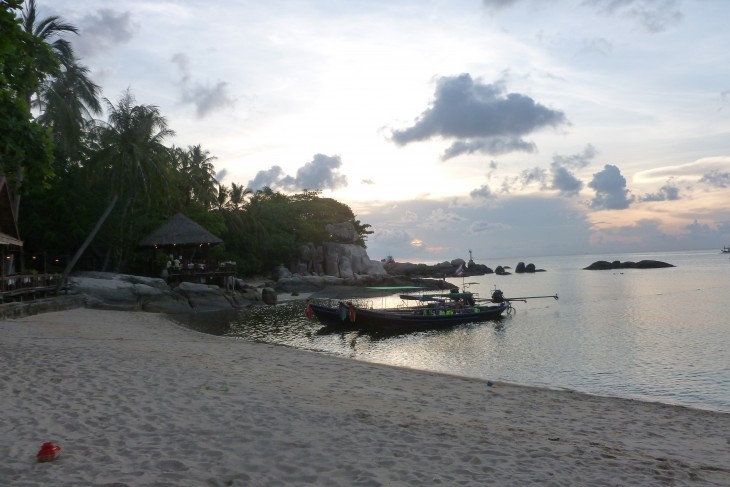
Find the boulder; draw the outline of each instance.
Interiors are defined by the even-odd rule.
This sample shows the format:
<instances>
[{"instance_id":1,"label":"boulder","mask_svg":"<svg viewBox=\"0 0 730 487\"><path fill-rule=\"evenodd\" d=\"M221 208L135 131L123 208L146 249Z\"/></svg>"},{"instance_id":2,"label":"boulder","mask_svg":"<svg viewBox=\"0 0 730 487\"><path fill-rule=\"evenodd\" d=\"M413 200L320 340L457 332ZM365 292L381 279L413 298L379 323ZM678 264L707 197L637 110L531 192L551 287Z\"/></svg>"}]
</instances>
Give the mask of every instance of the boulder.
<instances>
[{"instance_id":1,"label":"boulder","mask_svg":"<svg viewBox=\"0 0 730 487\"><path fill-rule=\"evenodd\" d=\"M191 308L195 311L206 312L235 307L237 307L239 303L234 302L222 289L217 286L186 282L181 282L178 286L174 288L174 291L186 298Z\"/></svg>"},{"instance_id":2,"label":"boulder","mask_svg":"<svg viewBox=\"0 0 730 487\"><path fill-rule=\"evenodd\" d=\"M584 268L584 270L598 270L621 269L631 268L642 269L676 267L673 265L665 262L653 260L644 260L637 262L627 261L622 263L618 260L611 262L601 260L593 262L592 264Z\"/></svg>"},{"instance_id":3,"label":"boulder","mask_svg":"<svg viewBox=\"0 0 730 487\"><path fill-rule=\"evenodd\" d=\"M113 273L91 272L83 272L69 277L69 292L85 296L86 305L90 308L171 313L188 313L192 311L208 311L229 310L241 307L248 301L261 301L260 294L254 289L243 293L227 292L216 286L183 282L173 289L162 279Z\"/></svg>"},{"instance_id":4,"label":"boulder","mask_svg":"<svg viewBox=\"0 0 730 487\"><path fill-rule=\"evenodd\" d=\"M265 304L270 305L276 305L278 299L277 292L273 288L269 287L262 288L261 294L262 300Z\"/></svg>"}]
</instances>

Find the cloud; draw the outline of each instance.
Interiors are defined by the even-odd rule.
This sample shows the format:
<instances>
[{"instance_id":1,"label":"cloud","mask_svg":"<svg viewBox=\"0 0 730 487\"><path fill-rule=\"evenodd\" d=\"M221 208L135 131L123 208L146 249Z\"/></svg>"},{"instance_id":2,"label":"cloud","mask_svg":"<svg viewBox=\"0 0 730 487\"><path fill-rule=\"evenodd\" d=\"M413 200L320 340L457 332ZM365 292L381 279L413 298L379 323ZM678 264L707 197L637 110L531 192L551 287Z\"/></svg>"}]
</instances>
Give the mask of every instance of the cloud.
<instances>
[{"instance_id":1,"label":"cloud","mask_svg":"<svg viewBox=\"0 0 730 487\"><path fill-rule=\"evenodd\" d=\"M649 193L644 196L639 198L640 201L646 201L650 202L655 201L672 201L680 199L680 190L672 181L668 181L665 185L661 187L657 193Z\"/></svg>"},{"instance_id":2,"label":"cloud","mask_svg":"<svg viewBox=\"0 0 730 487\"><path fill-rule=\"evenodd\" d=\"M553 163L551 166L552 180L549 189L558 190L562 196L576 196L583 187L583 182L573 175L566 167Z\"/></svg>"},{"instance_id":3,"label":"cloud","mask_svg":"<svg viewBox=\"0 0 730 487\"><path fill-rule=\"evenodd\" d=\"M296 179L296 184L298 188L315 189L335 189L348 186L347 177L337 173L342 164L340 156L328 156L321 154L316 154L312 161L308 162L302 167L297 170Z\"/></svg>"},{"instance_id":4,"label":"cloud","mask_svg":"<svg viewBox=\"0 0 730 487\"><path fill-rule=\"evenodd\" d=\"M267 187L274 189L281 188L287 188L294 182L294 178L287 176L283 169L280 166L276 165L268 169L257 172L253 180L248 182L247 187L255 191Z\"/></svg>"},{"instance_id":5,"label":"cloud","mask_svg":"<svg viewBox=\"0 0 730 487\"><path fill-rule=\"evenodd\" d=\"M553 156L553 160L550 167L552 179L548 189L558 190L561 196L577 196L584 185L583 182L574 175L570 168L582 168L588 166L597 154L597 152L592 144L588 144L581 153L566 156L558 155Z\"/></svg>"},{"instance_id":6,"label":"cloud","mask_svg":"<svg viewBox=\"0 0 730 487\"><path fill-rule=\"evenodd\" d=\"M591 208L600 210L605 209L627 209L635 197L628 194L630 193L626 188L626 179L622 176L618 167L606 164L601 172L595 173L592 180L587 186L595 190L596 194L590 205Z\"/></svg>"},{"instance_id":7,"label":"cloud","mask_svg":"<svg viewBox=\"0 0 730 487\"><path fill-rule=\"evenodd\" d=\"M547 176L547 172L544 168L535 167L531 169L526 169L521 172L519 176L519 180L521 184L523 189L528 186L535 183L538 184L541 189L545 189L545 183Z\"/></svg>"},{"instance_id":8,"label":"cloud","mask_svg":"<svg viewBox=\"0 0 730 487\"><path fill-rule=\"evenodd\" d=\"M492 230L501 231L509 228L509 225L499 222L479 221L475 221L470 225L469 230L471 233L475 234L492 231Z\"/></svg>"},{"instance_id":9,"label":"cloud","mask_svg":"<svg viewBox=\"0 0 730 487\"><path fill-rule=\"evenodd\" d=\"M79 36L72 39L76 54L81 58L93 57L109 51L116 46L130 41L138 30L138 26L132 22L132 16L130 12L116 12L110 9L99 9L96 14L90 14L83 17L79 23Z\"/></svg>"},{"instance_id":10,"label":"cloud","mask_svg":"<svg viewBox=\"0 0 730 487\"><path fill-rule=\"evenodd\" d=\"M552 110L536 102L528 96L516 93L505 94L501 84L483 84L473 80L469 74L464 74L454 77L443 77L438 80L434 99L430 107L421 114L412 126L401 130L393 130L392 141L399 145L440 137L446 139L457 139L444 155L445 159L464 153L479 152L500 154L517 150L532 152L536 149L533 143L522 140L523 136L545 127L556 126L567 123L565 115L559 111Z\"/></svg>"},{"instance_id":11,"label":"cloud","mask_svg":"<svg viewBox=\"0 0 730 487\"><path fill-rule=\"evenodd\" d=\"M708 182L712 179L712 175L725 173L730 165L730 157L720 157L713 157L703 158L688 163L670 166L665 166L638 172L633 176L633 181L641 183L662 181L672 177L677 178L684 178L697 180L704 177L709 174Z\"/></svg>"},{"instance_id":12,"label":"cloud","mask_svg":"<svg viewBox=\"0 0 730 487\"><path fill-rule=\"evenodd\" d=\"M679 2L676 0L584 0L583 4L586 5L596 7L600 13L626 18L637 22L650 33L659 33L680 22L683 18L683 14L678 8Z\"/></svg>"},{"instance_id":13,"label":"cloud","mask_svg":"<svg viewBox=\"0 0 730 487\"><path fill-rule=\"evenodd\" d=\"M470 198L479 198L486 199L493 198L496 196L488 185L485 184L476 189L472 190L470 193Z\"/></svg>"},{"instance_id":14,"label":"cloud","mask_svg":"<svg viewBox=\"0 0 730 487\"><path fill-rule=\"evenodd\" d=\"M446 149L442 157L444 161L463 154L470 154L476 152L498 155L518 151L530 153L536 152L537 148L534 143L525 141L516 137L506 137L502 138L484 138L454 142L450 147Z\"/></svg>"},{"instance_id":15,"label":"cloud","mask_svg":"<svg viewBox=\"0 0 730 487\"><path fill-rule=\"evenodd\" d=\"M236 102L228 94L228 83L221 81L212 86L206 85L191 80L188 56L182 53L178 53L172 56L171 62L177 66L181 77L179 83L181 91L181 103L194 105L196 109L196 117L202 118L219 109L233 106Z\"/></svg>"},{"instance_id":16,"label":"cloud","mask_svg":"<svg viewBox=\"0 0 730 487\"><path fill-rule=\"evenodd\" d=\"M446 230L456 223L463 222L464 218L455 211L448 211L442 208L437 208L428 215L419 225L422 228L433 230Z\"/></svg>"},{"instance_id":17,"label":"cloud","mask_svg":"<svg viewBox=\"0 0 730 487\"><path fill-rule=\"evenodd\" d=\"M703 175L698 181L700 183L704 183L714 187L722 188L726 188L730 183L730 172L713 169Z\"/></svg>"},{"instance_id":18,"label":"cloud","mask_svg":"<svg viewBox=\"0 0 730 487\"><path fill-rule=\"evenodd\" d=\"M220 183L221 182L226 178L228 174L228 169L224 168L217 172L217 173L215 177L216 181Z\"/></svg>"},{"instance_id":19,"label":"cloud","mask_svg":"<svg viewBox=\"0 0 730 487\"><path fill-rule=\"evenodd\" d=\"M506 8L508 8L516 4L519 0L482 0L483 5L487 10L496 11Z\"/></svg>"},{"instance_id":20,"label":"cloud","mask_svg":"<svg viewBox=\"0 0 730 487\"><path fill-rule=\"evenodd\" d=\"M295 177L286 174L284 170L278 165L273 166L267 170L259 171L252 180L248 182L248 187L254 190L258 190L266 186L276 190L293 191L300 191L304 189L314 190L335 189L348 186L347 177L338 172L342 162L340 156L328 156L321 154L316 154L311 161L298 169Z\"/></svg>"}]
</instances>

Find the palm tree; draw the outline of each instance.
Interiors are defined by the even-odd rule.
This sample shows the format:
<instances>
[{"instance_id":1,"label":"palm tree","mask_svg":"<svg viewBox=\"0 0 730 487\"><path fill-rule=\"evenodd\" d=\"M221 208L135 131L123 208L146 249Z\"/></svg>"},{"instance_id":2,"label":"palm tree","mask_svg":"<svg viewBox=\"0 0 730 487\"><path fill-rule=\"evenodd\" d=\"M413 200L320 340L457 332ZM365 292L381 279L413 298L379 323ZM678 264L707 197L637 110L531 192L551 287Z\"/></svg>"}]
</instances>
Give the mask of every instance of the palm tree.
<instances>
[{"instance_id":1,"label":"palm tree","mask_svg":"<svg viewBox=\"0 0 730 487\"><path fill-rule=\"evenodd\" d=\"M126 256L128 234L127 230L129 210L141 194L146 195L148 204L152 199L150 195L154 194L157 200L163 199L166 193L175 189L167 184L172 167L170 150L163 144L164 139L174 134L156 106L135 104L135 100L128 89L116 105L105 99L108 114L108 123L98 122L91 133L93 153L88 162L90 169L95 173L97 183L101 186L107 186L111 198L110 207L114 207L118 198L123 204L118 220L118 233L114 241L116 246L117 256L116 267L121 267ZM77 256L85 249L83 245Z\"/></svg>"},{"instance_id":2,"label":"palm tree","mask_svg":"<svg viewBox=\"0 0 730 487\"><path fill-rule=\"evenodd\" d=\"M39 111L38 122L52 129L56 152L62 163L66 164L69 158L76 158L79 152L82 135L93 114L97 115L102 112L99 100L101 89L88 78L88 69L76 61L70 42L62 36L69 34L78 34L78 29L58 16L53 16L39 19L35 0L28 0L22 14L22 27L25 32L50 45L52 57L38 61L45 65L39 67L45 74L45 78L37 92L30 92L25 94L28 105ZM14 208L18 213L20 201L20 191L24 178L24 168L19 164L16 175Z\"/></svg>"},{"instance_id":3,"label":"palm tree","mask_svg":"<svg viewBox=\"0 0 730 487\"><path fill-rule=\"evenodd\" d=\"M242 207L245 202L246 197L254 193L251 189L235 183L231 183L230 200L229 202L233 209L238 210Z\"/></svg>"},{"instance_id":4,"label":"palm tree","mask_svg":"<svg viewBox=\"0 0 730 487\"><path fill-rule=\"evenodd\" d=\"M229 197L230 191L225 185L219 183L217 190L217 194L215 202L219 211L222 211L225 206L227 201Z\"/></svg>"},{"instance_id":5,"label":"palm tree","mask_svg":"<svg viewBox=\"0 0 730 487\"><path fill-rule=\"evenodd\" d=\"M188 146L188 152L190 163L192 180L194 184L193 186L195 197L209 209L217 199L218 193L216 188L217 184L215 177L215 171L213 163L216 157L210 156L208 151L202 149L200 145Z\"/></svg>"}]
</instances>

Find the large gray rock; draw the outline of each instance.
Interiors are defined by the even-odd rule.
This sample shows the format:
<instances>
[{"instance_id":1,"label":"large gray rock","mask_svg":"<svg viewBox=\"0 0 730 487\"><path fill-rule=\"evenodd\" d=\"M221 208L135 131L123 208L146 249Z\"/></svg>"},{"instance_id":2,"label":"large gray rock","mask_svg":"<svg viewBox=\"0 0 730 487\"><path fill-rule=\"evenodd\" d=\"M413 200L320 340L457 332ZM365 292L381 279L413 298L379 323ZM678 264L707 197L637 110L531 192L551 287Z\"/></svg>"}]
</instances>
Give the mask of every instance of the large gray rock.
<instances>
[{"instance_id":1,"label":"large gray rock","mask_svg":"<svg viewBox=\"0 0 730 487\"><path fill-rule=\"evenodd\" d=\"M192 283L182 283L172 290L163 279L111 273L93 272L95 273L79 273L69 278L70 293L85 295L87 306L91 308L172 313L188 313L192 311L213 311L231 309L243 306L245 302L241 294L227 292L216 286ZM249 297L260 302L260 297L255 290Z\"/></svg>"},{"instance_id":2,"label":"large gray rock","mask_svg":"<svg viewBox=\"0 0 730 487\"><path fill-rule=\"evenodd\" d=\"M181 282L174 290L179 294L186 298L191 307L196 311L213 311L228 308L236 307L237 305L222 289L217 286L186 282Z\"/></svg>"}]
</instances>

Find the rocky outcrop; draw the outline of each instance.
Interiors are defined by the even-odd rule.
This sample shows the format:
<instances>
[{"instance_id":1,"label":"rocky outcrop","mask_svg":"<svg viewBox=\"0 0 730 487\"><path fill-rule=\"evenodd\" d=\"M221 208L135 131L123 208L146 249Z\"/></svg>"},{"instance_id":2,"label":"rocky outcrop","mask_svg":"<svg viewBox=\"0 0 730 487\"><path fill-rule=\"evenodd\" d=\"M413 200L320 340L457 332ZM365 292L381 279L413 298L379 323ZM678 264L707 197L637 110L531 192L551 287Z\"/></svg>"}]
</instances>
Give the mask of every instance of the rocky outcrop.
<instances>
[{"instance_id":1,"label":"rocky outcrop","mask_svg":"<svg viewBox=\"0 0 730 487\"><path fill-rule=\"evenodd\" d=\"M245 287L241 291L227 292L217 286L184 282L172 288L162 279L120 274L96 272L86 272L69 277L69 293L85 296L86 306L91 308L168 313L204 312L238 308L254 302L261 302L261 295Z\"/></svg>"},{"instance_id":2,"label":"rocky outcrop","mask_svg":"<svg viewBox=\"0 0 730 487\"><path fill-rule=\"evenodd\" d=\"M599 270L622 269L631 268L644 269L674 267L676 266L665 262L653 260L643 260L638 262L626 261L627 262L614 261L610 262L606 261L597 261L584 268L584 270Z\"/></svg>"},{"instance_id":3,"label":"rocky outcrop","mask_svg":"<svg viewBox=\"0 0 730 487\"><path fill-rule=\"evenodd\" d=\"M545 269L537 269L535 265L532 263L527 264L526 266L524 262L519 262L515 268L514 272L519 274L522 273L526 273L545 272Z\"/></svg>"},{"instance_id":4,"label":"rocky outcrop","mask_svg":"<svg viewBox=\"0 0 730 487\"><path fill-rule=\"evenodd\" d=\"M371 260L366 251L362 246L354 244L331 242L327 242L320 246L308 244L300 246L296 254L290 263L288 268L281 266L276 268L274 273L277 280L294 276L320 276L324 275L346 279L350 279L356 276L367 275L371 276L387 274L381 262Z\"/></svg>"}]
</instances>

